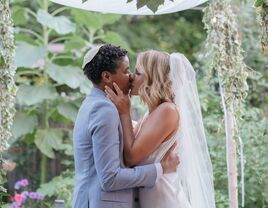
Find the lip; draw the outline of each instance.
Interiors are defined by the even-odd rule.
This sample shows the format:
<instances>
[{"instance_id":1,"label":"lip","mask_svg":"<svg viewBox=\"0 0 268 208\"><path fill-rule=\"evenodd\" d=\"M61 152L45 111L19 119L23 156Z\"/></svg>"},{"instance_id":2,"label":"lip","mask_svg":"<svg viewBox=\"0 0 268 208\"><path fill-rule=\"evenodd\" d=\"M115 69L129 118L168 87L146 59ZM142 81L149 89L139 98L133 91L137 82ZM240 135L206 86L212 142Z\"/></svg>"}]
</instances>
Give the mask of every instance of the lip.
<instances>
[{"instance_id":1,"label":"lip","mask_svg":"<svg viewBox=\"0 0 268 208\"><path fill-rule=\"evenodd\" d=\"M129 89L132 91L134 89L134 85L131 85Z\"/></svg>"}]
</instances>

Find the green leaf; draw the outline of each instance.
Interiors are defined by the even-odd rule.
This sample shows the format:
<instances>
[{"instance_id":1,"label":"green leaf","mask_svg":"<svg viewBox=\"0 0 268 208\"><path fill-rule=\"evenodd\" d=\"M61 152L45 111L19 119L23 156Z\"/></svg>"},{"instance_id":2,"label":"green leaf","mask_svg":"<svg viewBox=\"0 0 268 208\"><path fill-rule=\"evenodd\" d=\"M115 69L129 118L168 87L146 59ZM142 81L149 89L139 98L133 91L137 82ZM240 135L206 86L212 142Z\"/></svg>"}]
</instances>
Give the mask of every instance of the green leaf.
<instances>
[{"instance_id":1,"label":"green leaf","mask_svg":"<svg viewBox=\"0 0 268 208\"><path fill-rule=\"evenodd\" d=\"M55 81L60 84L65 84L74 89L79 87L81 83L81 82L84 78L85 74L84 76L82 69L81 71L81 68L72 66L61 66L50 63L47 68L47 72L50 77Z\"/></svg>"},{"instance_id":2,"label":"green leaf","mask_svg":"<svg viewBox=\"0 0 268 208\"><path fill-rule=\"evenodd\" d=\"M47 50L43 47L41 46L37 46L31 45L25 42L17 42L17 45L15 57L15 62L18 67L32 67L35 63L36 65L37 61L45 58L47 54Z\"/></svg>"},{"instance_id":3,"label":"green leaf","mask_svg":"<svg viewBox=\"0 0 268 208\"><path fill-rule=\"evenodd\" d=\"M60 149L62 148L61 144L62 145L63 132L57 129L38 129L35 136L35 143L39 150L44 154L50 158L54 158L55 156L53 149L56 150Z\"/></svg>"},{"instance_id":4,"label":"green leaf","mask_svg":"<svg viewBox=\"0 0 268 208\"><path fill-rule=\"evenodd\" d=\"M74 18L76 23L81 26L84 26L96 29L102 29L104 25L112 24L114 23L122 17L120 15L104 14L90 12L76 9L72 9L71 13Z\"/></svg>"},{"instance_id":5,"label":"green leaf","mask_svg":"<svg viewBox=\"0 0 268 208\"><path fill-rule=\"evenodd\" d=\"M20 42L24 42L29 44L32 45L35 43L35 40L27 34L25 33L16 33L15 36L15 40L18 42L16 43ZM17 28L16 28L16 30L18 29L19 32L20 28Z\"/></svg>"},{"instance_id":6,"label":"green leaf","mask_svg":"<svg viewBox=\"0 0 268 208\"><path fill-rule=\"evenodd\" d=\"M65 51L70 51L72 49L76 49L81 50L81 48L85 47L85 41L82 37L81 39L81 36L73 36L69 41L65 41Z\"/></svg>"},{"instance_id":7,"label":"green leaf","mask_svg":"<svg viewBox=\"0 0 268 208\"><path fill-rule=\"evenodd\" d=\"M4 65L5 63L4 57L1 55L0 56L0 65Z\"/></svg>"},{"instance_id":8,"label":"green leaf","mask_svg":"<svg viewBox=\"0 0 268 208\"><path fill-rule=\"evenodd\" d=\"M88 94L90 89L92 88L92 84L85 75L80 84L80 92L84 94Z\"/></svg>"},{"instance_id":9,"label":"green leaf","mask_svg":"<svg viewBox=\"0 0 268 208\"><path fill-rule=\"evenodd\" d=\"M263 2L263 0L255 0L254 5L254 7L257 7L262 6Z\"/></svg>"},{"instance_id":10,"label":"green leaf","mask_svg":"<svg viewBox=\"0 0 268 208\"><path fill-rule=\"evenodd\" d=\"M14 23L14 25L25 25L27 22L29 18L29 17L27 13L23 7L19 6L16 6L12 7L12 16Z\"/></svg>"},{"instance_id":11,"label":"green leaf","mask_svg":"<svg viewBox=\"0 0 268 208\"><path fill-rule=\"evenodd\" d=\"M58 112L65 117L73 121L75 121L75 119L77 115L78 110L76 106L74 104L70 103L60 103L57 108Z\"/></svg>"},{"instance_id":12,"label":"green leaf","mask_svg":"<svg viewBox=\"0 0 268 208\"><path fill-rule=\"evenodd\" d=\"M73 176L68 176L68 177L60 175L55 177L49 182L41 185L39 189L36 191L40 194L46 195L46 196L50 197L55 196L59 194L59 192L64 192L67 187L67 190L72 190L74 185L74 183Z\"/></svg>"},{"instance_id":13,"label":"green leaf","mask_svg":"<svg viewBox=\"0 0 268 208\"><path fill-rule=\"evenodd\" d=\"M122 36L121 37L118 33L112 32L107 32L105 36L102 40L107 43L110 43L115 45L119 45L124 48L128 50L129 52L134 53L129 46L126 40L124 40Z\"/></svg>"},{"instance_id":14,"label":"green leaf","mask_svg":"<svg viewBox=\"0 0 268 208\"><path fill-rule=\"evenodd\" d=\"M31 105L43 102L46 99L53 99L57 97L57 93L55 88L52 86L47 85L41 86L35 86L21 85L18 90L17 95L18 102L23 105L23 104L27 105Z\"/></svg>"},{"instance_id":15,"label":"green leaf","mask_svg":"<svg viewBox=\"0 0 268 208\"><path fill-rule=\"evenodd\" d=\"M59 176L58 177L54 177L50 182L45 184L41 184L40 188L37 191L38 193L46 196L51 197L57 192L57 186L55 186L55 184L57 180L57 179Z\"/></svg>"},{"instance_id":16,"label":"green leaf","mask_svg":"<svg viewBox=\"0 0 268 208\"><path fill-rule=\"evenodd\" d=\"M34 129L38 124L38 120L36 115L29 115L25 113L21 112L17 112L14 118L13 126L12 128L12 132L14 137L17 138L28 133L32 133Z\"/></svg>"},{"instance_id":17,"label":"green leaf","mask_svg":"<svg viewBox=\"0 0 268 208\"><path fill-rule=\"evenodd\" d=\"M73 146L70 144L62 144L60 148L58 149L60 150L64 150L65 155L73 156Z\"/></svg>"},{"instance_id":18,"label":"green leaf","mask_svg":"<svg viewBox=\"0 0 268 208\"><path fill-rule=\"evenodd\" d=\"M67 17L63 16L57 16L55 17L46 12L46 11L39 9L37 13L37 21L43 25L55 30L58 34L66 34L70 33L75 32L76 29L75 24L70 21Z\"/></svg>"}]
</instances>

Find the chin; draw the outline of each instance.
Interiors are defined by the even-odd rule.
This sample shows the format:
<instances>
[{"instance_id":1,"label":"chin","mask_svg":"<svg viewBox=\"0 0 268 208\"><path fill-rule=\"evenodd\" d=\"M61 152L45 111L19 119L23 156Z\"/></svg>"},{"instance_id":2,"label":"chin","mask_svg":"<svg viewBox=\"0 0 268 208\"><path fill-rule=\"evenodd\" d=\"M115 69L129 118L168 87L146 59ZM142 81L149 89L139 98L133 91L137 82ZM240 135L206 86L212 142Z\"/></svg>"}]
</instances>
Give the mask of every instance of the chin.
<instances>
[{"instance_id":1,"label":"chin","mask_svg":"<svg viewBox=\"0 0 268 208\"><path fill-rule=\"evenodd\" d=\"M137 96L138 94L138 92L134 90L133 91L132 89L130 94L133 96Z\"/></svg>"}]
</instances>

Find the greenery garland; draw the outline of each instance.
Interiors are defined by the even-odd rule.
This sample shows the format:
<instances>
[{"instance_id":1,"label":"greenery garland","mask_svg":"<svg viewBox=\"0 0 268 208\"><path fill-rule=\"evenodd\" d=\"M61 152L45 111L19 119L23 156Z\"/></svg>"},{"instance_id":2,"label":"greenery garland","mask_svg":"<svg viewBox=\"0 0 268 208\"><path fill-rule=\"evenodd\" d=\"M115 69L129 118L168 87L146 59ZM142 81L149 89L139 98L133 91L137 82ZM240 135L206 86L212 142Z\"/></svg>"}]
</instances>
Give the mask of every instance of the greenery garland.
<instances>
[{"instance_id":1,"label":"greenery garland","mask_svg":"<svg viewBox=\"0 0 268 208\"><path fill-rule=\"evenodd\" d=\"M234 109L234 113L240 118L241 104L242 104L247 94L248 86L246 81L248 76L248 71L243 59L241 43L236 17L231 7L230 0L212 0L204 10L204 16L203 21L208 35L206 41L206 60L210 60L212 62L208 66L210 71L216 71L221 82L224 93L224 98L227 109Z\"/></svg>"},{"instance_id":2,"label":"greenery garland","mask_svg":"<svg viewBox=\"0 0 268 208\"><path fill-rule=\"evenodd\" d=\"M13 29L13 23L9 6L9 0L0 0L0 154L8 148L8 140L11 136L11 128L13 123L13 119L15 112L15 107L14 109L15 101L16 87L14 77L16 70L14 55L15 53L15 47Z\"/></svg>"},{"instance_id":3,"label":"greenery garland","mask_svg":"<svg viewBox=\"0 0 268 208\"><path fill-rule=\"evenodd\" d=\"M261 39L261 43L263 51L268 51L268 0L255 0L254 7L256 8L256 12L258 16L257 15L257 19L259 23L262 28Z\"/></svg>"},{"instance_id":4,"label":"greenery garland","mask_svg":"<svg viewBox=\"0 0 268 208\"><path fill-rule=\"evenodd\" d=\"M239 129L236 121L241 118L242 104L244 101L247 94L248 87L247 83L248 71L247 67L243 59L243 51L241 47L241 41L236 17L232 9L230 0L212 0L204 10L205 14L203 20L208 35L206 41L206 59L210 64L208 66L211 75L214 71L218 76L222 99L223 104L222 105L224 111L227 117L226 111L232 113L234 125L234 138L237 139L240 144L241 164L242 197L242 207L244 207L244 171L243 148L243 144L239 134ZM236 148L236 141L226 141L229 149L231 144L233 148ZM235 196L232 196L232 201L230 197L230 206L237 206ZM229 188L235 184L231 184L236 180L230 179ZM229 194L235 194L233 190L229 190ZM232 154L237 152L232 150L232 152L228 152L228 154ZM235 166L236 161L231 160ZM231 165L228 159L228 167ZM229 170L227 174L230 174Z\"/></svg>"}]
</instances>

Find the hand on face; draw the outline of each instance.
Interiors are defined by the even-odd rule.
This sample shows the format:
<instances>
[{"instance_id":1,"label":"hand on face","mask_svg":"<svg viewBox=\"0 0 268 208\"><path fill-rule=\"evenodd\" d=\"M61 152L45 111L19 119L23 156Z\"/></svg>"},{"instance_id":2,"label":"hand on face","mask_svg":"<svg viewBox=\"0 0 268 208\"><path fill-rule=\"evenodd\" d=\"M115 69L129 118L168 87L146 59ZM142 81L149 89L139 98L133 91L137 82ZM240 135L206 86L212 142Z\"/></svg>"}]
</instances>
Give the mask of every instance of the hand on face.
<instances>
[{"instance_id":1,"label":"hand on face","mask_svg":"<svg viewBox=\"0 0 268 208\"><path fill-rule=\"evenodd\" d=\"M107 95L107 96L115 105L119 113L122 114L130 113L131 102L130 101L130 96L128 94L124 94L123 92L114 81L113 83L113 87L114 85L115 93L110 87L106 86L105 87L105 91Z\"/></svg>"}]
</instances>

